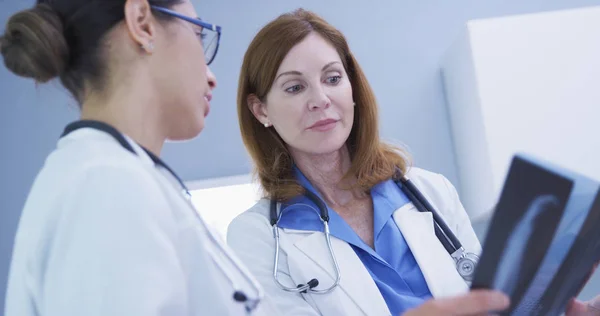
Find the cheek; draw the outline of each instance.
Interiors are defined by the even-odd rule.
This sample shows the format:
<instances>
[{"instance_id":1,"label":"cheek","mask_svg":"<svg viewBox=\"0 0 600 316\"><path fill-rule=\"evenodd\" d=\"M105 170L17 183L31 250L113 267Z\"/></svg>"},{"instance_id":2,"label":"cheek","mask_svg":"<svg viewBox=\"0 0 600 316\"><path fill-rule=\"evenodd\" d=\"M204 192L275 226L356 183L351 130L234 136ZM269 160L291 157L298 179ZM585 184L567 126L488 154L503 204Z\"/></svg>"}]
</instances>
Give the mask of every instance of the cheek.
<instances>
[{"instance_id":1,"label":"cheek","mask_svg":"<svg viewBox=\"0 0 600 316\"><path fill-rule=\"evenodd\" d=\"M272 124L275 126L277 131L284 140L291 140L296 138L298 134L302 133L304 121L303 122L304 116L303 107L295 102L281 102L271 108L268 113Z\"/></svg>"},{"instance_id":2,"label":"cheek","mask_svg":"<svg viewBox=\"0 0 600 316\"><path fill-rule=\"evenodd\" d=\"M197 105L203 102L203 98L206 93L208 88L207 67L204 61L204 55L200 44L194 36L188 36L180 35L172 49L175 51L172 57L174 63L177 63L176 67L171 71L175 72L172 77L166 79L173 81L174 84L179 86L180 96L192 99L190 101Z\"/></svg>"},{"instance_id":3,"label":"cheek","mask_svg":"<svg viewBox=\"0 0 600 316\"><path fill-rule=\"evenodd\" d=\"M344 121L345 124L352 124L354 116L354 107L355 109L353 98L351 86L348 82L345 86L337 87L331 95L331 99L332 103L336 108L336 110Z\"/></svg>"},{"instance_id":4,"label":"cheek","mask_svg":"<svg viewBox=\"0 0 600 316\"><path fill-rule=\"evenodd\" d=\"M198 81L201 76L202 82L201 80L200 84L206 84L206 68L207 68L202 47L199 41L194 38L190 39L188 38L184 40L182 38L180 46L179 44L177 49L179 53L177 57L182 69L185 69L191 78L190 79Z\"/></svg>"},{"instance_id":5,"label":"cheek","mask_svg":"<svg viewBox=\"0 0 600 316\"><path fill-rule=\"evenodd\" d=\"M295 105L286 103L285 104L281 104L276 107L269 109L268 114L269 118L273 119L275 123L276 122L289 122L297 120L301 113L297 110Z\"/></svg>"},{"instance_id":6,"label":"cheek","mask_svg":"<svg viewBox=\"0 0 600 316\"><path fill-rule=\"evenodd\" d=\"M351 108L355 107L353 105L353 92L352 87L349 81L345 81L345 84L341 87L340 92L340 97L342 100L344 105L346 105Z\"/></svg>"},{"instance_id":7,"label":"cheek","mask_svg":"<svg viewBox=\"0 0 600 316\"><path fill-rule=\"evenodd\" d=\"M186 43L179 39L173 41L173 46L169 55L169 62L165 61L164 71L161 79L168 88L169 92L164 95L168 98L164 100L175 113L173 114L176 124L193 125L191 120L196 121L200 120L199 124L203 125L204 107L204 96L208 86L207 82L206 65L202 64L200 58L192 58L191 50L186 50Z\"/></svg>"},{"instance_id":8,"label":"cheek","mask_svg":"<svg viewBox=\"0 0 600 316\"><path fill-rule=\"evenodd\" d=\"M205 69L202 71L206 67L204 58L204 54L201 43L192 30L181 27L172 30L167 34L168 38L164 49L168 51L168 56L165 56L165 64L176 66L178 70L184 71L189 74L200 74L205 76ZM178 81L175 77L174 80Z\"/></svg>"}]
</instances>

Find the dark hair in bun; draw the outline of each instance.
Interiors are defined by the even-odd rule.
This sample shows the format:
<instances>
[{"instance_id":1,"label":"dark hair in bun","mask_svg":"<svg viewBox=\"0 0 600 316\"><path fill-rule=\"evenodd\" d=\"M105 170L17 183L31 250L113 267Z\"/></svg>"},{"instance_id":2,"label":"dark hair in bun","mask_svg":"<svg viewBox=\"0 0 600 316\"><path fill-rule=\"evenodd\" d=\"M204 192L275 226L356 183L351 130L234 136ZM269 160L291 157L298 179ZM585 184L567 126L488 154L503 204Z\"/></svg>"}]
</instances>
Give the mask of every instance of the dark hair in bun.
<instances>
[{"instance_id":1,"label":"dark hair in bun","mask_svg":"<svg viewBox=\"0 0 600 316\"><path fill-rule=\"evenodd\" d=\"M5 66L16 75L33 79L37 82L43 83L59 76L64 86L82 103L84 82L89 82L96 90L104 84L106 63L103 57L102 42L106 33L119 22L124 19L124 7L127 0L38 0L34 7L17 13L10 17L7 23L4 35L0 37L0 51L4 59ZM181 0L149 0L149 4L168 8L183 1ZM168 18L159 14L157 17Z\"/></svg>"},{"instance_id":2,"label":"dark hair in bun","mask_svg":"<svg viewBox=\"0 0 600 316\"><path fill-rule=\"evenodd\" d=\"M1 52L4 57L4 62L7 68L17 75L34 79L38 82L45 82L58 76L64 72L69 58L69 48L63 33L63 25L59 16L46 4L38 4L34 8L22 11L12 16L7 23L5 34L1 39Z\"/></svg>"}]
</instances>

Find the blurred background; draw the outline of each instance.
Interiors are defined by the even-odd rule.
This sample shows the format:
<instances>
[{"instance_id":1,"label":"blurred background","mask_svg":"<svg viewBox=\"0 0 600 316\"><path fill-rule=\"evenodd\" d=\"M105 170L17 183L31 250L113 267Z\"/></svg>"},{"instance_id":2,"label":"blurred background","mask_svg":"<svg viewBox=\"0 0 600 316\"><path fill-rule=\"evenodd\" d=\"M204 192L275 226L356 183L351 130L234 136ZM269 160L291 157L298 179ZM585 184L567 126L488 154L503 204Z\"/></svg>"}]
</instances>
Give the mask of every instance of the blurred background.
<instances>
[{"instance_id":1,"label":"blurred background","mask_svg":"<svg viewBox=\"0 0 600 316\"><path fill-rule=\"evenodd\" d=\"M456 186L480 238L484 238L490 211L498 194L512 154L524 150L544 157L600 180L600 132L594 120L600 116L600 90L596 86L600 69L600 0L458 0L452 1L434 0L420 1L398 0L372 1L337 0L323 1L228 0L208 1L194 1L197 10L203 19L224 27L219 52L211 67L218 80L205 130L198 138L191 141L167 144L162 157L193 189L193 199L202 214L224 234L230 219L253 204L258 190L250 175L251 165L240 138L235 104L239 71L245 50L255 33L266 23L280 14L301 7L316 12L343 32L374 90L380 105L380 132L383 139L409 148L416 166L443 174ZM11 74L0 66L0 311L3 311L4 293L14 234L27 193L47 154L53 149L65 125L78 118L77 106L57 82L39 86ZM3 0L0 4L0 27L2 31L9 16L19 10L32 6L35 1ZM586 299L600 293L600 274L596 273L580 297Z\"/></svg>"}]
</instances>

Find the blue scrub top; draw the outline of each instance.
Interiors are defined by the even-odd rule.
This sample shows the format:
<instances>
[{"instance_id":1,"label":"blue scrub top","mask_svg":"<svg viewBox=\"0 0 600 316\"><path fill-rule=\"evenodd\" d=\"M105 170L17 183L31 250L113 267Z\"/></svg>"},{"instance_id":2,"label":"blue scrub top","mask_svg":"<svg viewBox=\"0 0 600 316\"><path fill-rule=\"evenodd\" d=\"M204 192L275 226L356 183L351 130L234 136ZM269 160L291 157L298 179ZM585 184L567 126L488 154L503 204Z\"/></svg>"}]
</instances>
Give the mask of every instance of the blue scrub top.
<instances>
[{"instance_id":1,"label":"blue scrub top","mask_svg":"<svg viewBox=\"0 0 600 316\"><path fill-rule=\"evenodd\" d=\"M421 271L400 230L392 217L393 212L400 207L410 202L406 196L391 179L378 184L371 189L374 213L374 249L365 244L349 225L335 211L328 207L330 218L329 224L331 235L348 243L353 249L372 277L380 291L392 315L399 315L408 309L416 307L432 296ZM305 196L298 196L282 204L281 208L283 214L279 223L279 227L309 231L323 231L323 226L319 218L318 207ZM298 168L294 168L296 177L300 184L308 190L322 197ZM308 206L299 204L306 204L314 206L314 210Z\"/></svg>"}]
</instances>

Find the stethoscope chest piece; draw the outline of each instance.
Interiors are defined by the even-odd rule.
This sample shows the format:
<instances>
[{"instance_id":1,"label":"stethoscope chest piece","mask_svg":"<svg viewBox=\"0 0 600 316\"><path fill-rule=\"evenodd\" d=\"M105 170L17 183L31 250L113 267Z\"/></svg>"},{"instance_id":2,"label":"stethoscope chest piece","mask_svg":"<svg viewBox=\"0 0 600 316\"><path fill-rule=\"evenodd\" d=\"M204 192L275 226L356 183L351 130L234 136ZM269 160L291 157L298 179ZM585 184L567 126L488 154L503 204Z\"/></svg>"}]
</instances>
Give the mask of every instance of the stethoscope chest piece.
<instances>
[{"instance_id":1,"label":"stethoscope chest piece","mask_svg":"<svg viewBox=\"0 0 600 316\"><path fill-rule=\"evenodd\" d=\"M462 257L457 260L456 265L457 270L460 275L465 281L470 282L473 280L475 269L479 260L479 258L476 254L472 253L465 253Z\"/></svg>"}]
</instances>

